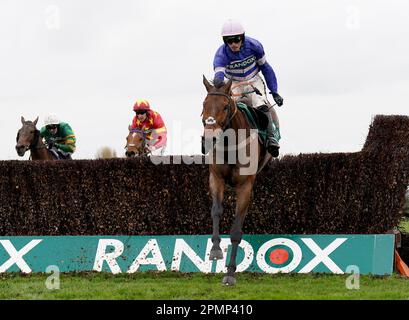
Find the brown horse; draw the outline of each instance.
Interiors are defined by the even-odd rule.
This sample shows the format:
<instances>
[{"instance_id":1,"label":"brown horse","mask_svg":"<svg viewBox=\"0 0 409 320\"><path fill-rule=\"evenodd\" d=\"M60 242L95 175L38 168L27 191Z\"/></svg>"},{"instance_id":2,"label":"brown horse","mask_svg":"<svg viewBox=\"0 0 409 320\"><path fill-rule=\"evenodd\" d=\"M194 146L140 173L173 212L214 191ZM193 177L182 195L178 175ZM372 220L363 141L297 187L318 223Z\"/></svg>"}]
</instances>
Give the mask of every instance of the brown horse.
<instances>
[{"instance_id":1,"label":"brown horse","mask_svg":"<svg viewBox=\"0 0 409 320\"><path fill-rule=\"evenodd\" d=\"M151 132L146 130L132 129L129 125L128 130L129 128L129 133L126 139L127 142L125 147L126 151L125 153L126 157L146 156L150 154L150 149L149 151L146 139L147 141L147 135Z\"/></svg>"},{"instance_id":2,"label":"brown horse","mask_svg":"<svg viewBox=\"0 0 409 320\"><path fill-rule=\"evenodd\" d=\"M31 160L55 160L52 154L47 148L43 142L40 136L40 131L35 127L38 121L38 117L33 121L27 121L21 116L22 128L18 131L16 139L17 143L15 147L18 155L22 157L29 149L31 154L30 157Z\"/></svg>"},{"instance_id":3,"label":"brown horse","mask_svg":"<svg viewBox=\"0 0 409 320\"><path fill-rule=\"evenodd\" d=\"M202 122L205 130L203 143L211 147L209 156L212 160L210 164L209 188L212 199L212 205L211 214L213 222L212 248L210 254L210 260L223 259L223 253L220 247L219 223L223 209L222 204L224 195L225 185L227 184L235 188L236 194L236 207L234 221L230 233L232 248L230 258L227 267L227 273L221 282L225 285L235 285L236 258L238 246L242 238L242 227L249 205L256 175L271 158L270 154L266 153L260 142L256 132L255 138L245 115L239 111L235 102L231 96L231 80L219 88L212 86L203 76L203 82L208 92L203 104ZM256 164L250 171L251 163L238 161L245 158ZM236 140L231 138L226 145L226 132ZM232 150L236 161L231 161ZM243 158L243 153L250 156ZM230 158L226 164L226 157ZM221 152L217 152L218 146Z\"/></svg>"}]
</instances>

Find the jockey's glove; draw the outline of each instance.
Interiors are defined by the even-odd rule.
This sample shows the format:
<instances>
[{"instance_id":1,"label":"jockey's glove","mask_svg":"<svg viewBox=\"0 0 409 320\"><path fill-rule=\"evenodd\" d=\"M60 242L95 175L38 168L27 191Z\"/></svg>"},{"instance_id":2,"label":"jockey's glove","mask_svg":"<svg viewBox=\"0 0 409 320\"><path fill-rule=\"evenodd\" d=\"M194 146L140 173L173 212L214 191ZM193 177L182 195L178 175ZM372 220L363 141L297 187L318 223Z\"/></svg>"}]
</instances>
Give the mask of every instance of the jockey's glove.
<instances>
[{"instance_id":1,"label":"jockey's glove","mask_svg":"<svg viewBox=\"0 0 409 320\"><path fill-rule=\"evenodd\" d=\"M49 149L51 149L56 146L55 142L52 140L51 140L47 142L48 148Z\"/></svg>"},{"instance_id":2,"label":"jockey's glove","mask_svg":"<svg viewBox=\"0 0 409 320\"><path fill-rule=\"evenodd\" d=\"M215 77L213 81L214 86L218 88L222 86L224 84L224 80L223 78Z\"/></svg>"},{"instance_id":3,"label":"jockey's glove","mask_svg":"<svg viewBox=\"0 0 409 320\"><path fill-rule=\"evenodd\" d=\"M271 93L272 95L274 100L279 107L281 107L283 104L283 99L278 93L272 92Z\"/></svg>"}]
</instances>

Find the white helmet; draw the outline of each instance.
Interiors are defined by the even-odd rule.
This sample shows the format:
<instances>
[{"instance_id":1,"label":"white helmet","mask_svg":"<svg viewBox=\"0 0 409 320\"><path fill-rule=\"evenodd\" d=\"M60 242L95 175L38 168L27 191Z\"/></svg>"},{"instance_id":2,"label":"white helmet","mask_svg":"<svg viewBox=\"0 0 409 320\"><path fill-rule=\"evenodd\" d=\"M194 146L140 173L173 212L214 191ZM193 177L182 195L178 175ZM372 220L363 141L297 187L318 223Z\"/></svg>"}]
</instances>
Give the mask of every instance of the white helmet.
<instances>
[{"instance_id":1,"label":"white helmet","mask_svg":"<svg viewBox=\"0 0 409 320\"><path fill-rule=\"evenodd\" d=\"M222 32L221 33L222 37L228 36L239 35L246 33L242 25L239 21L231 19L228 19L224 24L222 28Z\"/></svg>"},{"instance_id":2,"label":"white helmet","mask_svg":"<svg viewBox=\"0 0 409 320\"><path fill-rule=\"evenodd\" d=\"M56 125L60 124L60 120L58 118L55 114L50 114L46 116L44 120L44 124L45 126L50 125Z\"/></svg>"}]
</instances>

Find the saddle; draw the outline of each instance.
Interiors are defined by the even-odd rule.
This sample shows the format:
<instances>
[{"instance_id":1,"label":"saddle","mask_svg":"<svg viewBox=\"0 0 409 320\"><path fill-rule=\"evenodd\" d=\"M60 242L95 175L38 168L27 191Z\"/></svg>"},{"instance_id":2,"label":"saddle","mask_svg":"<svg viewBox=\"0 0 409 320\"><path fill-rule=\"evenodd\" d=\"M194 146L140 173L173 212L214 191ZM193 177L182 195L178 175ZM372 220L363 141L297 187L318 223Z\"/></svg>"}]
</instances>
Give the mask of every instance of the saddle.
<instances>
[{"instance_id":1,"label":"saddle","mask_svg":"<svg viewBox=\"0 0 409 320\"><path fill-rule=\"evenodd\" d=\"M248 106L242 102L238 102L237 105L238 109L246 116L252 129L257 129L258 131L259 138L262 144L262 145L266 146L267 140L267 128L269 124L269 120L267 116L266 116L264 112L256 108L249 106Z\"/></svg>"}]
</instances>

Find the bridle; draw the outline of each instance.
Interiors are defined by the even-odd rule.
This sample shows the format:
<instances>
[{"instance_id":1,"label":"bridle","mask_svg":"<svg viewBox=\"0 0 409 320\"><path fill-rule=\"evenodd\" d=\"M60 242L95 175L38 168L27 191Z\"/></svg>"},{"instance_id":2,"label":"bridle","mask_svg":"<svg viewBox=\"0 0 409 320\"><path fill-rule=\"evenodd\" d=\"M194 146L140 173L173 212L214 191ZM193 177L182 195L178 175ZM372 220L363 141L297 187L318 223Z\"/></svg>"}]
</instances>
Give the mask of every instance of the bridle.
<instances>
[{"instance_id":1,"label":"bridle","mask_svg":"<svg viewBox=\"0 0 409 320\"><path fill-rule=\"evenodd\" d=\"M209 91L208 96L212 95L215 96L222 96L226 97L229 101L228 106L228 113L227 118L228 120L223 124L222 129L224 131L229 128L229 126L232 120L236 114L237 112L237 107L234 101L231 97L230 95L220 92L210 92ZM212 119L205 119L204 121L204 125L209 124L211 125L216 123L216 120L212 117L208 117ZM234 111L231 109L234 108Z\"/></svg>"},{"instance_id":2,"label":"bridle","mask_svg":"<svg viewBox=\"0 0 409 320\"><path fill-rule=\"evenodd\" d=\"M40 131L34 127L35 129L34 137L32 141L30 142L29 146L25 146L25 150L27 151L28 150L33 151L31 150L45 148L47 147L44 145L39 145L39 141ZM20 133L20 129L17 135L17 140L19 139Z\"/></svg>"},{"instance_id":3,"label":"bridle","mask_svg":"<svg viewBox=\"0 0 409 320\"><path fill-rule=\"evenodd\" d=\"M44 144L39 146L40 131L37 129L36 128L34 138L33 140L34 142L30 144L29 148L30 150L37 149L46 148L46 146Z\"/></svg>"},{"instance_id":4,"label":"bridle","mask_svg":"<svg viewBox=\"0 0 409 320\"><path fill-rule=\"evenodd\" d=\"M131 129L130 132L131 133L138 133L142 134L143 137L142 144L139 149L143 151L139 151L139 153L147 151L146 150L146 144L147 136L152 130L135 129ZM127 144L125 147L125 148L128 152L128 147L136 147L136 144L134 143L127 143Z\"/></svg>"}]
</instances>

